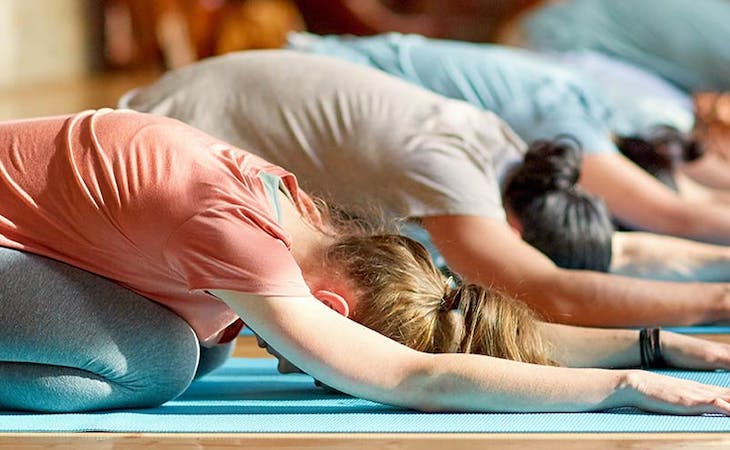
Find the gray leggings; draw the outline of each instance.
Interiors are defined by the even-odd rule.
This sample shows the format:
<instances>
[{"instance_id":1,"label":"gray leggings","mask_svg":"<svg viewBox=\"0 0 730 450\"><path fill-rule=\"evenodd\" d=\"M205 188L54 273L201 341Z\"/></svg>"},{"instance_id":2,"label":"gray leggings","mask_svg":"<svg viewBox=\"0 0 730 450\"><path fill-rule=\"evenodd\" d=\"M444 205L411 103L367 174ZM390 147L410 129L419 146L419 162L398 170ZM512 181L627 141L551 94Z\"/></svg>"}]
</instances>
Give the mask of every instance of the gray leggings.
<instances>
[{"instance_id":1,"label":"gray leggings","mask_svg":"<svg viewBox=\"0 0 730 450\"><path fill-rule=\"evenodd\" d=\"M221 365L230 355L234 343L202 350L193 331L185 321L165 307L138 295L109 280L46 258L0 247L0 410L21 410L59 412L72 412L106 409L152 407L174 398L184 391L194 379Z\"/></svg>"}]
</instances>

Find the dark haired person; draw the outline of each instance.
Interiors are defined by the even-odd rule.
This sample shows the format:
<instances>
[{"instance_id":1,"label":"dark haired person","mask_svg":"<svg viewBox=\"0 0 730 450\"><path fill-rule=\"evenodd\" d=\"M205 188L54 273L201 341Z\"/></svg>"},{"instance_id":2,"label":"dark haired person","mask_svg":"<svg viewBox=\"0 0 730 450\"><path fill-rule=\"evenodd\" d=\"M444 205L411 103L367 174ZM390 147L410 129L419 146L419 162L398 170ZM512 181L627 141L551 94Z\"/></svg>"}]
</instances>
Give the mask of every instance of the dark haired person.
<instances>
[{"instance_id":1,"label":"dark haired person","mask_svg":"<svg viewBox=\"0 0 730 450\"><path fill-rule=\"evenodd\" d=\"M578 184L582 154L577 146L569 142L536 141L528 150L522 163L508 178L503 195L508 222L520 233L522 239L545 254L557 265L564 268L609 272L611 267L614 227L609 213L604 203L598 198L587 193Z\"/></svg>"},{"instance_id":2,"label":"dark haired person","mask_svg":"<svg viewBox=\"0 0 730 450\"><path fill-rule=\"evenodd\" d=\"M554 321L588 325L692 324L718 321L730 316L726 284L701 283L659 283L592 272L561 269L517 236L507 223L501 191L506 175L524 159L525 145L493 114L460 101L448 99L372 69L326 57L287 51L243 52L213 59L170 72L153 84L128 93L119 103L123 107L174 117L260 155L296 173L305 188L353 214L379 206L389 217L417 219L426 229L451 268L470 282L500 288L522 299ZM709 260L728 263L728 257ZM701 267L706 260L691 261ZM619 251L620 259L632 257Z\"/></svg>"}]
</instances>

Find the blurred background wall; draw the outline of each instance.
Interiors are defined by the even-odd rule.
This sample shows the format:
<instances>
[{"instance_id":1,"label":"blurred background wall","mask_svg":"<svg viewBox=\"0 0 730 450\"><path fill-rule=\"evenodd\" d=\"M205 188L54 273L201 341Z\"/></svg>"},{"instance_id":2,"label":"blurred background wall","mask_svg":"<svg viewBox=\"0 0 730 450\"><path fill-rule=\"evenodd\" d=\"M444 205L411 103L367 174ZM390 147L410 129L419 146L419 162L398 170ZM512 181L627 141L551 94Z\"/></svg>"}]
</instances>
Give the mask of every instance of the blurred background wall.
<instances>
[{"instance_id":1,"label":"blurred background wall","mask_svg":"<svg viewBox=\"0 0 730 450\"><path fill-rule=\"evenodd\" d=\"M131 88L151 81L166 69L176 68L206 57L243 49L277 48L284 45L287 32L303 30L321 34L350 34L365 35L391 31L476 41L490 41L494 36L499 24L516 12L543 0L0 0L0 120L14 118L74 112L82 109L114 106L119 95Z\"/></svg>"},{"instance_id":2,"label":"blurred background wall","mask_svg":"<svg viewBox=\"0 0 730 450\"><path fill-rule=\"evenodd\" d=\"M371 34L389 31L413 32L430 36L477 41L491 41L500 23L517 11L544 0L0 0L0 87L11 85L69 78L104 69L116 70L143 67L177 67L208 56L241 49L278 47L284 44L286 32L305 29L320 34L332 33Z\"/></svg>"},{"instance_id":3,"label":"blurred background wall","mask_svg":"<svg viewBox=\"0 0 730 450\"><path fill-rule=\"evenodd\" d=\"M97 2L86 0L0 0L0 87L3 87L77 77L93 71L99 65L100 59L99 51L100 37L99 26L100 16Z\"/></svg>"}]
</instances>

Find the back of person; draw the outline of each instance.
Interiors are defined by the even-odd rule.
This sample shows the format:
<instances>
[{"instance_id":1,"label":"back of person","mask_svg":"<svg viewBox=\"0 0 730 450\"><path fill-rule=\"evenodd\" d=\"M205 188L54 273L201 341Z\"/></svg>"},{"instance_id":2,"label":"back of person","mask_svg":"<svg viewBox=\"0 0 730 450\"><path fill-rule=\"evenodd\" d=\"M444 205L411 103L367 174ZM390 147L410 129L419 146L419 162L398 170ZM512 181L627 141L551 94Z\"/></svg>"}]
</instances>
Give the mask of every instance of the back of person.
<instances>
[{"instance_id":1,"label":"back of person","mask_svg":"<svg viewBox=\"0 0 730 450\"><path fill-rule=\"evenodd\" d=\"M49 257L114 280L140 294L165 304L191 324L201 341L212 339L239 318L225 305L203 292L210 280L244 292L269 292L281 295L308 294L308 289L288 250L289 236L276 221L259 175L262 171L281 178L305 213L312 203L298 191L292 174L175 120L127 111L100 110L71 115L0 123L0 169L4 182L0 184L0 245Z\"/></svg>"},{"instance_id":2,"label":"back of person","mask_svg":"<svg viewBox=\"0 0 730 450\"><path fill-rule=\"evenodd\" d=\"M702 90L730 90L730 53L727 49L727 44L730 40L730 2L722 0L569 0L548 5L527 16L521 24L529 46L536 49L556 51L593 50L619 58L659 74L687 92Z\"/></svg>"},{"instance_id":3,"label":"back of person","mask_svg":"<svg viewBox=\"0 0 730 450\"><path fill-rule=\"evenodd\" d=\"M570 134L580 141L587 153L617 151L611 142L607 125L612 111L595 89L580 76L529 51L501 46L424 38L420 36L390 33L371 37L357 38L295 34L290 35L290 48L335 57L378 69L447 97L461 100L494 113L504 120L521 138L529 143L537 140L554 139L559 135Z\"/></svg>"},{"instance_id":4,"label":"back of person","mask_svg":"<svg viewBox=\"0 0 730 450\"><path fill-rule=\"evenodd\" d=\"M177 118L254 153L295 173L305 190L356 212L369 211L376 205L389 216L408 217L443 214L470 214L503 219L498 179L524 154L524 144L494 115L463 102L447 99L374 70L331 58L288 51L251 51L214 58L169 73L153 85L130 92L121 99L120 106Z\"/></svg>"},{"instance_id":5,"label":"back of person","mask_svg":"<svg viewBox=\"0 0 730 450\"><path fill-rule=\"evenodd\" d=\"M573 52L552 52L545 54L545 58L556 64L560 64L589 80L594 87L610 105L612 109L609 127L613 133L620 136L641 134L657 126L670 126L684 132L690 133L695 123L692 97L657 75L621 60L593 51L575 51Z\"/></svg>"}]
</instances>

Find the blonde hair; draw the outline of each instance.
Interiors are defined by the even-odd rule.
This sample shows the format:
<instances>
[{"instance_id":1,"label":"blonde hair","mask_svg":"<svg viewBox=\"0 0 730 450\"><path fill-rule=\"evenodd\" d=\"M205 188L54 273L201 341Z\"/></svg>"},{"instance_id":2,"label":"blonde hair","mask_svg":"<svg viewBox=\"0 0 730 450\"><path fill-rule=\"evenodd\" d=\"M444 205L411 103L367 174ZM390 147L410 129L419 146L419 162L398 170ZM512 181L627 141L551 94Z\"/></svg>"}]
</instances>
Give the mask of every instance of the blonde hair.
<instances>
[{"instance_id":1,"label":"blonde hair","mask_svg":"<svg viewBox=\"0 0 730 450\"><path fill-rule=\"evenodd\" d=\"M497 291L473 284L451 287L449 281L434 265L428 252L421 244L407 237L394 234L382 234L369 236L344 236L325 252L325 261L328 267L333 267L352 282L360 300L352 314L352 319L400 343L417 350L431 353L452 352L483 354L518 361L540 364L555 364L549 359L547 349L537 330L536 316L526 305Z\"/></svg>"}]
</instances>

